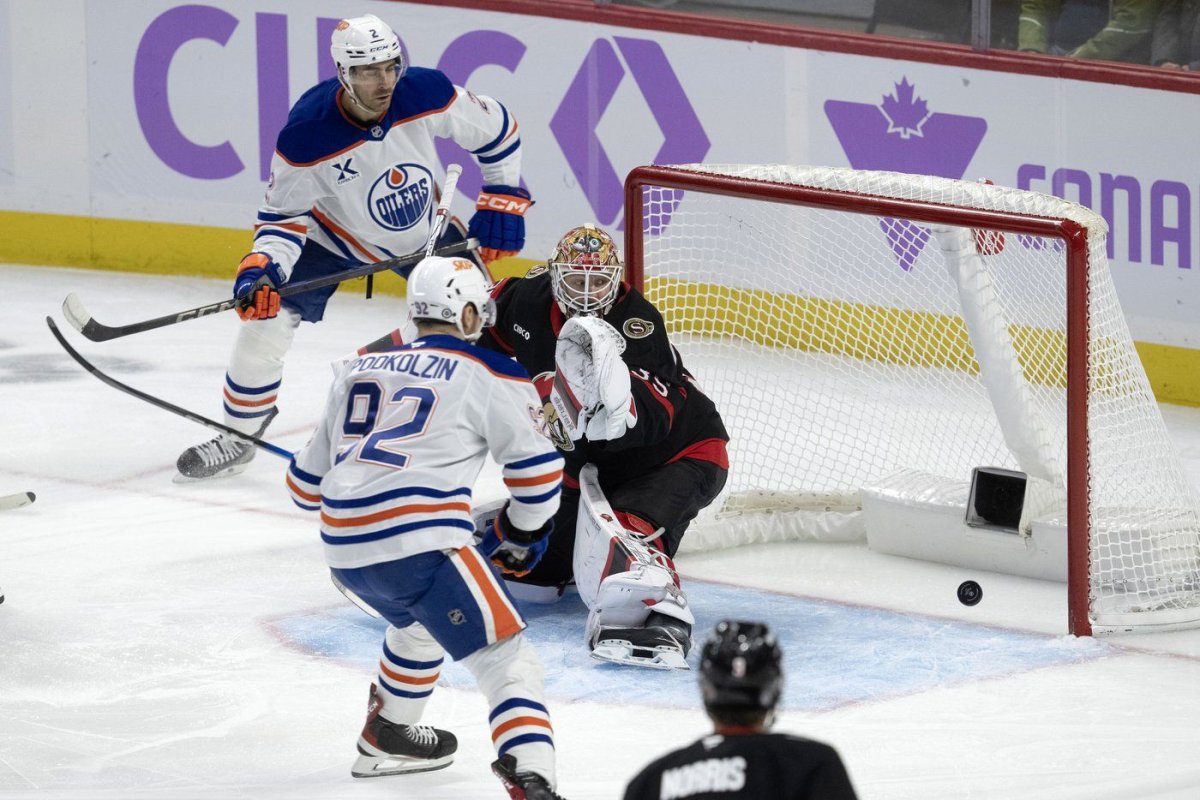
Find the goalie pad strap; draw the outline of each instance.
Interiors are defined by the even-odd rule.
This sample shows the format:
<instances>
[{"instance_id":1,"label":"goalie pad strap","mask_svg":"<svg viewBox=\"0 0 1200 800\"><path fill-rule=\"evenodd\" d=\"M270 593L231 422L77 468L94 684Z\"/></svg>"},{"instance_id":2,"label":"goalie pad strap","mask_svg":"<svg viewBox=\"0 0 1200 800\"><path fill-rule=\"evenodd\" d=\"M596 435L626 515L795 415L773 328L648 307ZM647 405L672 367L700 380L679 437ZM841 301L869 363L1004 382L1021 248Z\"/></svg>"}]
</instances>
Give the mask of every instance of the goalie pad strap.
<instances>
[{"instance_id":1,"label":"goalie pad strap","mask_svg":"<svg viewBox=\"0 0 1200 800\"><path fill-rule=\"evenodd\" d=\"M588 635L601 626L637 627L643 624L652 610L692 623L694 618L680 589L673 563L664 553L650 548L637 533L629 531L618 521L619 513L613 511L598 484L596 466L588 464L580 473L581 499L576 521L577 533L574 555L575 580L581 597L589 608ZM651 524L631 514L625 517L642 528Z\"/></svg>"}]
</instances>

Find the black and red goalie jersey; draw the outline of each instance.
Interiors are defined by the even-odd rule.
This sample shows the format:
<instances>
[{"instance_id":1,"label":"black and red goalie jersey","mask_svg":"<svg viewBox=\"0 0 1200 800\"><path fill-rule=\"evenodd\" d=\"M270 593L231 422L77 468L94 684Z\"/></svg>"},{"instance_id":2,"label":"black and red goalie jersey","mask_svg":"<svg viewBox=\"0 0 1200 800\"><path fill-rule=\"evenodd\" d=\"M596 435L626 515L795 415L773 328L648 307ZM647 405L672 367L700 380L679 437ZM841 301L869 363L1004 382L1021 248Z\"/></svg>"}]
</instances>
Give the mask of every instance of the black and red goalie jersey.
<instances>
[{"instance_id":1,"label":"black and red goalie jersey","mask_svg":"<svg viewBox=\"0 0 1200 800\"><path fill-rule=\"evenodd\" d=\"M621 484L682 458L708 462L728 470L726 443L729 437L714 403L698 388L669 339L660 312L636 289L622 282L616 299L601 317L621 333L627 345L622 357L630 372L636 422L619 439L593 442L584 438L573 442L549 399L556 364L555 351L559 332L567 318L553 296L549 269L539 265L525 277L504 279L493 288L492 296L496 304L496 321L478 341L478 345L512 355L529 373L541 397L551 437L566 461L567 486L576 486L580 469L587 463L595 463L606 483Z\"/></svg>"}]
</instances>

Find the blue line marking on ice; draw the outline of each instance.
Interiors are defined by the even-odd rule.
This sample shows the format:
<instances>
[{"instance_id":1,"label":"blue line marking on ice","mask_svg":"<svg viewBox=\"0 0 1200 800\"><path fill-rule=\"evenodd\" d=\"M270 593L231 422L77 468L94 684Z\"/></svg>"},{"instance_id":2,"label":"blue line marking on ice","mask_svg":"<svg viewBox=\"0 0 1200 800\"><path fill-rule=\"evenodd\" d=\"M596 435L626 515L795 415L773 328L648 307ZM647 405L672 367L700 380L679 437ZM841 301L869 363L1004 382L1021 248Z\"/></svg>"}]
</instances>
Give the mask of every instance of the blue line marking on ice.
<instances>
[{"instance_id":1,"label":"blue line marking on ice","mask_svg":"<svg viewBox=\"0 0 1200 800\"><path fill-rule=\"evenodd\" d=\"M547 694L551 699L630 703L648 706L692 708L699 702L696 680L700 645L717 620L728 618L766 620L778 634L784 654L786 686L782 706L791 710L818 711L858 702L869 702L1051 666L1083 662L1112 654L1112 646L1093 639L1036 634L718 584L688 580L688 596L697 619L697 645L688 659L693 671L655 671L604 663L591 658L584 642L585 607L575 594L553 605L520 604L529 626L527 632L545 668ZM306 651L360 665L365 679L377 669L386 624L348 606L275 620L273 627L287 640ZM466 669L447 658L439 685L470 689L475 681Z\"/></svg>"}]
</instances>

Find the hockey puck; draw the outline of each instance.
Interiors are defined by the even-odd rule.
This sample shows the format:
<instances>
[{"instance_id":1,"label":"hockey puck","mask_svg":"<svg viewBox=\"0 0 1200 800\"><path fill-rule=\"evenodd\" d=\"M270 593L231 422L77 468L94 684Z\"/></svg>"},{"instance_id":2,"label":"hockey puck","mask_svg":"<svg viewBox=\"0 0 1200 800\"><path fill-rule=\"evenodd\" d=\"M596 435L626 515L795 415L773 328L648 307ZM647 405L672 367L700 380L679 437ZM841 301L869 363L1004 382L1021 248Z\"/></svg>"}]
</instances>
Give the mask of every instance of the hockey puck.
<instances>
[{"instance_id":1,"label":"hockey puck","mask_svg":"<svg viewBox=\"0 0 1200 800\"><path fill-rule=\"evenodd\" d=\"M960 603L967 606L973 606L979 603L983 594L981 586L976 582L972 580L961 582L957 590L957 597Z\"/></svg>"}]
</instances>

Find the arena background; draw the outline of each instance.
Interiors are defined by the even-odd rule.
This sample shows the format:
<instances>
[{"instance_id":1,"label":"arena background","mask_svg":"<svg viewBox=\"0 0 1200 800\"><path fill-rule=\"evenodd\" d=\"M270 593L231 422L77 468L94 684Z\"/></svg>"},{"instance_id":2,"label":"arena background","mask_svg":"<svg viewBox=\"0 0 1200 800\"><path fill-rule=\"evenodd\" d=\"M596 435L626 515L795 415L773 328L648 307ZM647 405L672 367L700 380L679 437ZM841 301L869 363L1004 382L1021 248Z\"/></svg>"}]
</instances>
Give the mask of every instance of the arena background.
<instances>
[{"instance_id":1,"label":"arena background","mask_svg":"<svg viewBox=\"0 0 1200 800\"><path fill-rule=\"evenodd\" d=\"M19 33L37 29L49 6L0 0L0 166L0 261L178 275L225 277L249 247L249 227L262 194L275 135L298 94L333 71L327 35L340 16L374 12L397 28L413 63L442 69L456 82L502 100L518 117L525 147L524 180L538 202L528 216L529 240L522 257L498 265L497 274L518 274L547 253L561 231L587 220L621 231L621 183L632 166L650 163L793 163L901 170L992 181L1057 194L1097 208L1111 223L1110 255L1118 291L1152 384L1160 401L1200 405L1200 278L1193 267L1200 255L1200 167L1185 155L1200 124L1200 80L1185 74L846 33L575 1L323 2L316 0L213 0L201 4L158 0L60 0L52 4L56 47L48 60L41 39ZM467 166L455 213L467 218L480 178L468 156L446 141L439 155ZM382 289L395 293L401 281L384 279Z\"/></svg>"}]
</instances>

